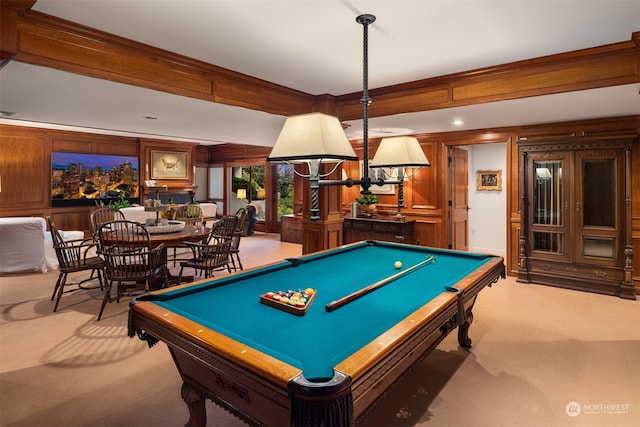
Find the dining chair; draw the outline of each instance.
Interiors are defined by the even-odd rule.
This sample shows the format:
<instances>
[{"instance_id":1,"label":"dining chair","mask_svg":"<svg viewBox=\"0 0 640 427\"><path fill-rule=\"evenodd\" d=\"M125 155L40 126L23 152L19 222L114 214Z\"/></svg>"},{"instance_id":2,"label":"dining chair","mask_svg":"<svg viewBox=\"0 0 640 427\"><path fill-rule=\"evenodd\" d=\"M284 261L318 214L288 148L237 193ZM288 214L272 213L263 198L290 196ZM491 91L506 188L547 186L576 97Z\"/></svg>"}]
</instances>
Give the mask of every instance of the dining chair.
<instances>
[{"instance_id":1,"label":"dining chair","mask_svg":"<svg viewBox=\"0 0 640 427\"><path fill-rule=\"evenodd\" d=\"M107 282L105 289L105 293L97 320L100 320L107 302L112 302L111 292L114 282L116 286L115 300L119 303L121 295L138 291L148 292L153 282L160 280L164 287L168 286L166 267L163 260L164 243L152 247L149 233L144 225L131 221L114 221L103 224L99 230L99 253L105 260L104 276Z\"/></svg>"},{"instance_id":2,"label":"dining chair","mask_svg":"<svg viewBox=\"0 0 640 427\"><path fill-rule=\"evenodd\" d=\"M242 207L236 211L237 223L236 225L238 229L243 229L243 227L247 218L247 214L248 212L247 207L248 205Z\"/></svg>"},{"instance_id":3,"label":"dining chair","mask_svg":"<svg viewBox=\"0 0 640 427\"><path fill-rule=\"evenodd\" d=\"M238 269L243 271L243 267L240 259L239 252L240 241L243 236L246 236L245 230L246 228L245 226L249 220L249 211L248 207L252 205L249 205L239 209L236 213L237 220L236 225L236 230L233 234L231 241L230 255L232 262L233 268L236 272ZM237 260L237 266L235 265Z\"/></svg>"},{"instance_id":4,"label":"dining chair","mask_svg":"<svg viewBox=\"0 0 640 427\"><path fill-rule=\"evenodd\" d=\"M187 203L178 207L174 216L175 220L184 221L186 222L188 226L198 226L202 224L203 212L200 205Z\"/></svg>"},{"instance_id":5,"label":"dining chair","mask_svg":"<svg viewBox=\"0 0 640 427\"><path fill-rule=\"evenodd\" d=\"M181 221L185 222L185 227L200 227L203 223L203 213L201 207L196 204L186 204L178 207L173 218L177 221ZM188 246L184 245L173 246L173 265L176 266L177 254L177 250L188 248Z\"/></svg>"},{"instance_id":6,"label":"dining chair","mask_svg":"<svg viewBox=\"0 0 640 427\"><path fill-rule=\"evenodd\" d=\"M81 289L94 289L95 287L90 288L82 287L82 284L91 280L98 279L100 289L103 289L102 273L105 266L105 261L94 253L97 245L93 238L84 239L64 240L60 232L51 217L46 217L52 239L53 245L59 265L59 274L52 294L51 301L55 300L53 312L56 312L62 295L65 291L65 286L68 286L67 279L69 274L84 271L91 271L90 277L75 283L77 287L69 292Z\"/></svg>"},{"instance_id":7,"label":"dining chair","mask_svg":"<svg viewBox=\"0 0 640 427\"><path fill-rule=\"evenodd\" d=\"M116 244L119 246L128 246L132 248L151 248L151 241L149 231L144 225L134 221L124 220L116 220L102 223L98 230L98 238L100 247L109 246Z\"/></svg>"},{"instance_id":8,"label":"dining chair","mask_svg":"<svg viewBox=\"0 0 640 427\"><path fill-rule=\"evenodd\" d=\"M101 225L105 223L114 221L119 220L125 220L124 214L119 210L113 208L109 206L103 206L91 212L90 217L93 236L97 239L98 237L98 231Z\"/></svg>"},{"instance_id":9,"label":"dining chair","mask_svg":"<svg viewBox=\"0 0 640 427\"><path fill-rule=\"evenodd\" d=\"M216 222L212 228L211 238L217 242L217 243L221 243L223 241L231 241L237 229L238 218L234 213L229 215L224 215L220 220Z\"/></svg>"},{"instance_id":10,"label":"dining chair","mask_svg":"<svg viewBox=\"0 0 640 427\"><path fill-rule=\"evenodd\" d=\"M208 244L189 242L184 243L192 249L193 258L180 262L180 269L179 276L181 279L184 268L194 268L197 275L199 271L207 278L212 277L214 271L226 269L230 274L231 270L231 261L230 256L231 240L223 240L218 243Z\"/></svg>"},{"instance_id":11,"label":"dining chair","mask_svg":"<svg viewBox=\"0 0 640 427\"><path fill-rule=\"evenodd\" d=\"M234 214L222 216L219 220L215 222L212 228L212 238L219 242L223 240L231 240L234 232L237 228L238 217Z\"/></svg>"},{"instance_id":12,"label":"dining chair","mask_svg":"<svg viewBox=\"0 0 640 427\"><path fill-rule=\"evenodd\" d=\"M230 252L239 231L238 226L238 216L232 214L223 216L220 220L216 222L212 228L210 243L213 244L219 244L225 242L230 242ZM235 264L235 260L229 251L229 260L234 271L238 269Z\"/></svg>"},{"instance_id":13,"label":"dining chair","mask_svg":"<svg viewBox=\"0 0 640 427\"><path fill-rule=\"evenodd\" d=\"M100 320L107 302L112 302L111 291L114 282L116 285L116 302L120 302L120 298L126 291L131 289L131 287L125 288L124 283L133 283L132 287L139 290L142 283L146 292L150 291L150 279L161 277L166 288L167 284L165 265L160 261L160 254L164 245L161 244L153 248L133 248L129 246L121 246L115 245L102 248L100 254L104 259L106 264L105 271L105 277L107 282L104 296L97 320Z\"/></svg>"}]
</instances>

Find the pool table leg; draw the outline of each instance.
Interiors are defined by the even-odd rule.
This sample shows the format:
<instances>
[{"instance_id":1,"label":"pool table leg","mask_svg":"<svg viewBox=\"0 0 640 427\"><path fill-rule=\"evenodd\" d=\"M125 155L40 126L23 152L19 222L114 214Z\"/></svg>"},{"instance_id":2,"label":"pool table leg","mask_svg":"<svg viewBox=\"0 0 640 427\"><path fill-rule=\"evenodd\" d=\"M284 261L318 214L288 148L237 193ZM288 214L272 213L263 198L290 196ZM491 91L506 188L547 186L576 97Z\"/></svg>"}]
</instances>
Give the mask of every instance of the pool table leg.
<instances>
[{"instance_id":1,"label":"pool table leg","mask_svg":"<svg viewBox=\"0 0 640 427\"><path fill-rule=\"evenodd\" d=\"M469 337L468 332L470 327L473 320L473 313L469 310L466 315L466 321L458 327L458 341L460 346L466 349L472 348L471 347L472 340Z\"/></svg>"},{"instance_id":2,"label":"pool table leg","mask_svg":"<svg viewBox=\"0 0 640 427\"><path fill-rule=\"evenodd\" d=\"M181 395L189 410L190 417L189 420L185 425L185 427L204 427L206 424L206 406L205 408L206 399L201 395L191 386L184 382L181 389Z\"/></svg>"}]
</instances>

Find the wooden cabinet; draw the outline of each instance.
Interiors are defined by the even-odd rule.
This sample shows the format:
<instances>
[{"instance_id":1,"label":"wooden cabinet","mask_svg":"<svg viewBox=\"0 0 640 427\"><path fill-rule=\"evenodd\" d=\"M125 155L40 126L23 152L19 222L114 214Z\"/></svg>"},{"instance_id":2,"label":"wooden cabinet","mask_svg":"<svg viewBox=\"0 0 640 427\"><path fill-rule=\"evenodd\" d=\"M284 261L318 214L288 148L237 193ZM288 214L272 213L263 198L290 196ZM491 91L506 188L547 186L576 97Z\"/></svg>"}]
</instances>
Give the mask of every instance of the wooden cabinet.
<instances>
[{"instance_id":1,"label":"wooden cabinet","mask_svg":"<svg viewBox=\"0 0 640 427\"><path fill-rule=\"evenodd\" d=\"M364 240L377 240L401 243L415 244L414 234L415 220L402 221L356 218L345 217L343 225L343 243L346 244Z\"/></svg>"},{"instance_id":2,"label":"wooden cabinet","mask_svg":"<svg viewBox=\"0 0 640 427\"><path fill-rule=\"evenodd\" d=\"M630 182L630 154L633 137L585 137L567 141L520 141L522 226L520 238L520 256L518 280L619 296L634 299L635 295L631 279Z\"/></svg>"},{"instance_id":3,"label":"wooden cabinet","mask_svg":"<svg viewBox=\"0 0 640 427\"><path fill-rule=\"evenodd\" d=\"M281 216L281 241L286 242L302 244L302 216L286 215Z\"/></svg>"}]
</instances>

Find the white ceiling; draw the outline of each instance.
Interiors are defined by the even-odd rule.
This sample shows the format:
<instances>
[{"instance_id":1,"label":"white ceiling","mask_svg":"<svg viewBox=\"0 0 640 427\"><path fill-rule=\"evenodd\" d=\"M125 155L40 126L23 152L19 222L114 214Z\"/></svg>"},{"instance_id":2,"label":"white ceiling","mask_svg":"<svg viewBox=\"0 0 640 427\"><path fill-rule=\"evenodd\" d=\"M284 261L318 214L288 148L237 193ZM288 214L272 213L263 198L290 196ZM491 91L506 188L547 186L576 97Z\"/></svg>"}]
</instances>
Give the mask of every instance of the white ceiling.
<instances>
[{"instance_id":1,"label":"white ceiling","mask_svg":"<svg viewBox=\"0 0 640 427\"><path fill-rule=\"evenodd\" d=\"M333 0L96 0L80 2L75 0L38 0L33 9L312 94L342 94L362 91L362 26L354 21L360 13L372 13L378 18L369 28L369 88L373 88L628 40L634 31L640 31L640 1L527 0L394 0L341 1ZM272 146L285 117L221 105L12 61L0 71L0 110L14 113L11 118L0 119L2 123L81 128L101 133L139 135L212 144L226 142ZM370 136L405 128L417 133L518 125L636 114L640 114L640 84L622 86L442 110L369 119ZM361 120L349 122L348 136L355 139L361 135ZM455 128L450 124L455 117L465 120L465 125Z\"/></svg>"}]
</instances>

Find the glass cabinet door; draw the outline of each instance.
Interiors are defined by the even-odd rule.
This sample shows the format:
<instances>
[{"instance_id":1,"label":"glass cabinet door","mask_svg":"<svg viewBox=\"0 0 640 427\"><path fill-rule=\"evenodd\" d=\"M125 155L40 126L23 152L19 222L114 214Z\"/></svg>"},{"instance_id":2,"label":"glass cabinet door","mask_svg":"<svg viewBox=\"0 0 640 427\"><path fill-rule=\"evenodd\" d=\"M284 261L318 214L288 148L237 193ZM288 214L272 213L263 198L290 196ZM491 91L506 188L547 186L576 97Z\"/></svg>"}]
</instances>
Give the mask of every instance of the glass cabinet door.
<instances>
[{"instance_id":1,"label":"glass cabinet door","mask_svg":"<svg viewBox=\"0 0 640 427\"><path fill-rule=\"evenodd\" d=\"M570 244L567 240L568 209L569 187L566 181L568 175L566 168L569 164L564 153L554 153L554 156L532 154L529 163L529 187L530 201L529 214L531 219L530 242L531 251L540 257L565 258L570 255Z\"/></svg>"},{"instance_id":2,"label":"glass cabinet door","mask_svg":"<svg viewBox=\"0 0 640 427\"><path fill-rule=\"evenodd\" d=\"M617 208L622 191L620 187L622 151L604 150L596 151L586 150L576 152L576 177L579 183L574 209L576 216L576 252L578 259L591 263L595 261L612 262L616 261L621 254L619 253L621 233L621 211Z\"/></svg>"}]
</instances>

